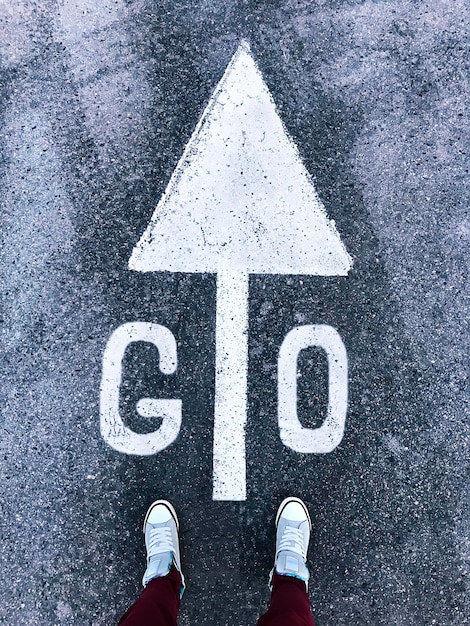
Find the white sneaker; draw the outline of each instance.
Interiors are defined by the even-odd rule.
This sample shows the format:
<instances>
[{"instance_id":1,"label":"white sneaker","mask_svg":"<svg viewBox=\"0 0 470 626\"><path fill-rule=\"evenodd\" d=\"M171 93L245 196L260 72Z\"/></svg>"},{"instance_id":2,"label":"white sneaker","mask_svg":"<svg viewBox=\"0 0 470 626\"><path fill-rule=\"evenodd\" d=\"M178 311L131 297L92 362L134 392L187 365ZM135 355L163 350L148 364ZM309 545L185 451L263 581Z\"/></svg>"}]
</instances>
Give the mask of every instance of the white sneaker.
<instances>
[{"instance_id":1,"label":"white sneaker","mask_svg":"<svg viewBox=\"0 0 470 626\"><path fill-rule=\"evenodd\" d=\"M185 582L181 569L179 543L178 535L179 523L175 510L169 502L164 500L157 500L149 507L144 521L143 530L145 537L145 543L147 551L147 567L142 582L144 587L154 578L166 576L170 571L173 564L181 575L181 584L180 597L182 597L185 587Z\"/></svg>"},{"instance_id":2,"label":"white sneaker","mask_svg":"<svg viewBox=\"0 0 470 626\"><path fill-rule=\"evenodd\" d=\"M279 575L291 576L304 581L307 589L310 575L306 563L307 554L311 529L311 520L306 506L299 498L289 497L282 502L278 510L276 518L276 551L274 568L270 576L270 584L274 570Z\"/></svg>"}]
</instances>

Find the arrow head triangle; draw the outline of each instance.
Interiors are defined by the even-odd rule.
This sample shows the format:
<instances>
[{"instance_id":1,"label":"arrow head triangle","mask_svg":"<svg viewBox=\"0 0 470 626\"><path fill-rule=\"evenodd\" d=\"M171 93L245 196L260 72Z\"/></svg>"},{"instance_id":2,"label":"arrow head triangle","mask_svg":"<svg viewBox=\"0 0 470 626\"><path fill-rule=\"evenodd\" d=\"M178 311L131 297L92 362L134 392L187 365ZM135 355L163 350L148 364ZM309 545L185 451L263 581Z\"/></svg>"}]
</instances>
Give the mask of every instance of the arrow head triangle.
<instances>
[{"instance_id":1,"label":"arrow head triangle","mask_svg":"<svg viewBox=\"0 0 470 626\"><path fill-rule=\"evenodd\" d=\"M351 266L351 260L333 223L328 217L294 143L288 134L277 112L273 99L252 56L247 42L242 42L216 88L193 133L143 236L135 247L129 261L129 268L136 271L215 272L227 269L260 274L346 275Z\"/></svg>"}]
</instances>

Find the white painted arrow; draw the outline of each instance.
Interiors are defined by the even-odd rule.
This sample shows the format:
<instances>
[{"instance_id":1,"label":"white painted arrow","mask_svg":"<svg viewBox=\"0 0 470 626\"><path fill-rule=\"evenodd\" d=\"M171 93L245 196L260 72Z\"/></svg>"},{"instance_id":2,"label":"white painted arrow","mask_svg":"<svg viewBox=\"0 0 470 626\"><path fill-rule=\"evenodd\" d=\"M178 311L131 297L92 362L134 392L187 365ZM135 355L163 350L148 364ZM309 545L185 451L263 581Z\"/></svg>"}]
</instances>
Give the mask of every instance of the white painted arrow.
<instances>
[{"instance_id":1,"label":"white painted arrow","mask_svg":"<svg viewBox=\"0 0 470 626\"><path fill-rule=\"evenodd\" d=\"M216 88L191 137L147 228L129 259L129 269L144 272L158 271L217 273L216 366L214 433L214 500L244 500L246 495L245 466L246 389L247 385L248 273L263 274L346 275L352 263L333 222L329 220L306 169L276 110L274 102L250 52L248 43L242 42Z\"/></svg>"}]
</instances>

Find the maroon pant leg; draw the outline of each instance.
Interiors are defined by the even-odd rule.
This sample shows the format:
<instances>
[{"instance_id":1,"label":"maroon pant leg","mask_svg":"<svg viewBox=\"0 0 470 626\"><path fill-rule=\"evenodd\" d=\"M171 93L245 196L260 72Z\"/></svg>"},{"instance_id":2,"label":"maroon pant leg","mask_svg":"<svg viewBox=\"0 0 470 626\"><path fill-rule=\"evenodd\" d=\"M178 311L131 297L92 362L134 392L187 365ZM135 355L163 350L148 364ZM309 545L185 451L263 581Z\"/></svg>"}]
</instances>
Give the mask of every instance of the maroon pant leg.
<instances>
[{"instance_id":1,"label":"maroon pant leg","mask_svg":"<svg viewBox=\"0 0 470 626\"><path fill-rule=\"evenodd\" d=\"M153 579L148 583L135 603L128 609L119 622L119 626L177 626L177 617L180 606L180 593L181 579L179 574L174 565L167 576Z\"/></svg>"},{"instance_id":2,"label":"maroon pant leg","mask_svg":"<svg viewBox=\"0 0 470 626\"><path fill-rule=\"evenodd\" d=\"M287 576L281 576L274 573L272 582L273 584L269 609L266 614L260 617L258 621L258 626L314 626L314 622L311 611L309 599L306 591L304 582L293 577Z\"/></svg>"}]
</instances>

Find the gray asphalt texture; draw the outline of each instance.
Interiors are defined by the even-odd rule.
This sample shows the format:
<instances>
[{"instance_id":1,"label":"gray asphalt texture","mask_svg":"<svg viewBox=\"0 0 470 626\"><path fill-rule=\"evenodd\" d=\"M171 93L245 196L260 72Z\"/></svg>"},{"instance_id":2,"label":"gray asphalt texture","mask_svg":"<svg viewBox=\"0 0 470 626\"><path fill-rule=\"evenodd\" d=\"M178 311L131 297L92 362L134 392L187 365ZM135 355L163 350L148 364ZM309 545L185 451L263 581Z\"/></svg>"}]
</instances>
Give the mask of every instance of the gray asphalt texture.
<instances>
[{"instance_id":1,"label":"gray asphalt texture","mask_svg":"<svg viewBox=\"0 0 470 626\"><path fill-rule=\"evenodd\" d=\"M155 498L170 498L180 514L183 563L188 585L181 612L181 625L252 625L268 603L267 576L273 561L275 509L283 497L294 493L307 501L314 525L309 561L312 576L309 591L317 625L463 626L470 621L469 578L469 373L468 64L468 8L462 0L382 1L250 1L14 0L0 4L0 199L1 209L0 286L0 410L0 623L10 625L113 624L138 594L144 565L141 525L147 507ZM250 280L249 409L247 432L247 502L212 502L212 443L215 337L215 275L129 273L126 265L211 94L242 38L247 38L280 113L353 260L353 269L347 278L252 276ZM282 446L278 435L276 409L277 353L284 336L294 325L324 322L338 329L348 350L350 395L345 437L333 454L299 455ZM158 375L158 352L138 343L126 353L122 409L126 422L138 431L159 426L139 423L133 407L141 396L183 398L183 426L177 442L154 458L129 457L112 450L101 438L99 427L99 388L103 350L112 331L125 321L156 321L171 329L178 341L179 369L173 377ZM323 353L310 349L300 358L299 413L305 426L319 424L324 417L326 366Z\"/></svg>"}]
</instances>

